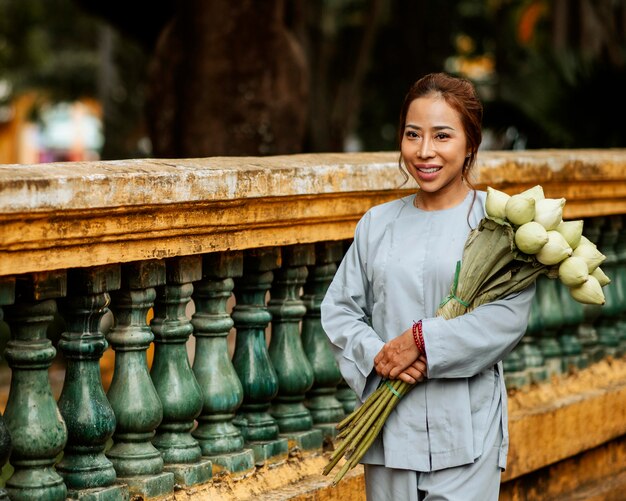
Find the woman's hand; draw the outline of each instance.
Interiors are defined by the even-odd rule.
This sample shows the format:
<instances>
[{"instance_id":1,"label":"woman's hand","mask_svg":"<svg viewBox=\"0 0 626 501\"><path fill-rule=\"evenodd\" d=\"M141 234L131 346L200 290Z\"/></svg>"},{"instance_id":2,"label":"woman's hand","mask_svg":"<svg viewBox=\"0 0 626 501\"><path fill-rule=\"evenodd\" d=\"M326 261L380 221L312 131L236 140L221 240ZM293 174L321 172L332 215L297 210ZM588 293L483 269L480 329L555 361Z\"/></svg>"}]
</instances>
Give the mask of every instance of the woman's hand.
<instances>
[{"instance_id":1,"label":"woman's hand","mask_svg":"<svg viewBox=\"0 0 626 501\"><path fill-rule=\"evenodd\" d=\"M399 379L409 384L415 384L422 381L426 378L427 370L426 359L422 353L419 358L404 371L398 375L398 379Z\"/></svg>"},{"instance_id":2,"label":"woman's hand","mask_svg":"<svg viewBox=\"0 0 626 501\"><path fill-rule=\"evenodd\" d=\"M425 374L425 366L423 361L417 366L412 366L418 359L420 353L413 339L412 328L409 328L400 335L387 343L383 347L374 359L374 368L381 377L389 379L395 379L399 378L407 382L413 383L419 380L417 372ZM424 370L420 369L424 364ZM399 376L403 373L403 377ZM408 381L412 379L415 381Z\"/></svg>"}]
</instances>

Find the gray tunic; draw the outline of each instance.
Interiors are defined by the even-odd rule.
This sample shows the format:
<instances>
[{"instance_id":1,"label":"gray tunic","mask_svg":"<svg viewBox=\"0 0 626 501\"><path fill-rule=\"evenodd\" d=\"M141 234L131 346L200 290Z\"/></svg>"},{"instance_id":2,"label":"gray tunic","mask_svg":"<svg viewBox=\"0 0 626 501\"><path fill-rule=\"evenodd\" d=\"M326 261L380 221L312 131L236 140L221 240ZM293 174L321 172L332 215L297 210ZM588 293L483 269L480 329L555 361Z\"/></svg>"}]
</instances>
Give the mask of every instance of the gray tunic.
<instances>
[{"instance_id":1,"label":"gray tunic","mask_svg":"<svg viewBox=\"0 0 626 501\"><path fill-rule=\"evenodd\" d=\"M434 315L441 301L449 292L457 261L461 259L465 242L471 226L475 228L484 216L485 193L480 191L472 206L473 191L462 202L453 208L437 211L422 211L413 205L414 195L373 207L362 218L356 226L354 241L344 257L321 305L322 325L332 344L337 362L345 380L363 402L381 381L373 369L373 360L385 343L411 327L414 321L423 319L423 333L428 365L428 379L416 385L403 399L389 417L380 435L363 459L363 463L426 472L472 463L483 453L483 446L491 423L501 427L499 466L504 469L508 450L507 407L501 360L518 344L526 329L534 287L481 307L449 321Z\"/></svg>"}]
</instances>

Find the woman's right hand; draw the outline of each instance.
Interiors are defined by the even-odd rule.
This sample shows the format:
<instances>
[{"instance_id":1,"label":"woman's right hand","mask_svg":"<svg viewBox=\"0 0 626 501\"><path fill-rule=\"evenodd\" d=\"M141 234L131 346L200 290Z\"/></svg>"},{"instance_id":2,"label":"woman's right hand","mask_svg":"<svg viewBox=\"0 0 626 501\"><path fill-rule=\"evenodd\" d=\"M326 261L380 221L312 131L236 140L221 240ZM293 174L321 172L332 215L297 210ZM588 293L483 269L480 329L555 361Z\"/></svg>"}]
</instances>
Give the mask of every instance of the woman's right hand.
<instances>
[{"instance_id":1,"label":"woman's right hand","mask_svg":"<svg viewBox=\"0 0 626 501\"><path fill-rule=\"evenodd\" d=\"M415 384L422 381L426 379L427 371L427 367L426 360L423 354L420 354L419 358L397 376L397 378L409 384Z\"/></svg>"}]
</instances>

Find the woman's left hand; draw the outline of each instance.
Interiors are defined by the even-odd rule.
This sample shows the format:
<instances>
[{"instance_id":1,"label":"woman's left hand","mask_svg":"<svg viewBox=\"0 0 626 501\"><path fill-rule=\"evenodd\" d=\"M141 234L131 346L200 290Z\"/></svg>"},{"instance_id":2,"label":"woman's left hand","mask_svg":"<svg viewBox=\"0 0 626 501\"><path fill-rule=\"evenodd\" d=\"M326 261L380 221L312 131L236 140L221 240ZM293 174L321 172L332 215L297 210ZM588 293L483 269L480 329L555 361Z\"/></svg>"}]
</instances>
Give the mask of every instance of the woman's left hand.
<instances>
[{"instance_id":1,"label":"woman's left hand","mask_svg":"<svg viewBox=\"0 0 626 501\"><path fill-rule=\"evenodd\" d=\"M383 347L374 359L374 368L381 377L389 379L395 379L417 360L420 354L413 338L412 329L411 327L400 335L387 343Z\"/></svg>"}]
</instances>

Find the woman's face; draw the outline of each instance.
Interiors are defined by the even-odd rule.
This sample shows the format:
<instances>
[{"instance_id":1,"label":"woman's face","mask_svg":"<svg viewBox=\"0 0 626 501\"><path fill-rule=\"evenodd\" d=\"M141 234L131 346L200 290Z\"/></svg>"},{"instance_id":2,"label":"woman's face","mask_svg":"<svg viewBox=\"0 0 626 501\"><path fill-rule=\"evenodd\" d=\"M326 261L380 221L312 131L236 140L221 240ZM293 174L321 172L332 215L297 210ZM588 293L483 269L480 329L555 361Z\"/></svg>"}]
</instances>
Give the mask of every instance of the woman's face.
<instances>
[{"instance_id":1,"label":"woman's face","mask_svg":"<svg viewBox=\"0 0 626 501\"><path fill-rule=\"evenodd\" d=\"M432 194L443 195L447 193L453 198L457 194L467 191L462 180L462 168L469 152L464 128L457 112L441 97L436 94L415 99L410 105L407 113L401 146L401 152L404 163L409 173L417 182L425 195Z\"/></svg>"}]
</instances>

